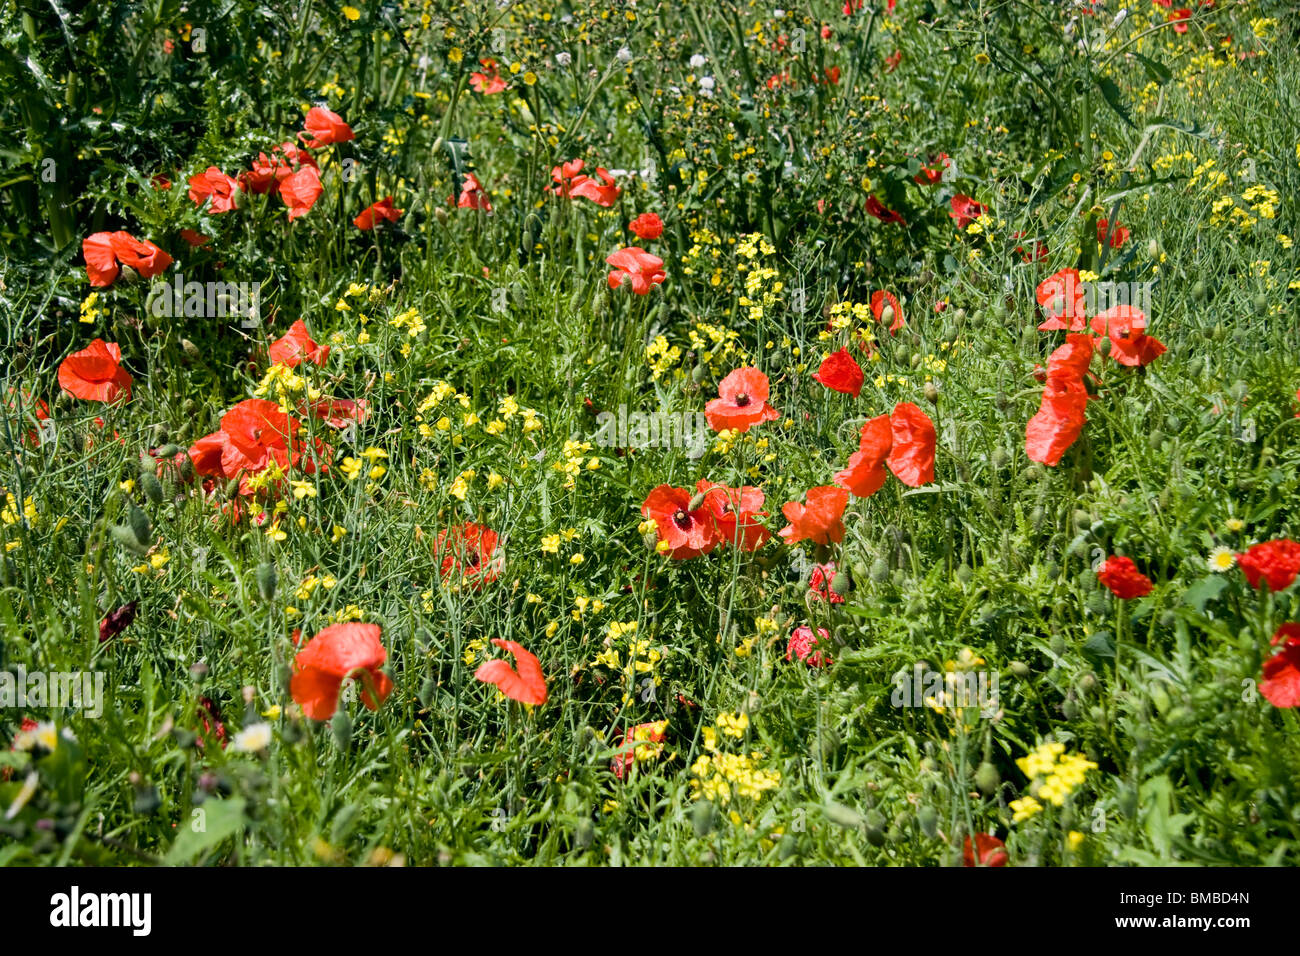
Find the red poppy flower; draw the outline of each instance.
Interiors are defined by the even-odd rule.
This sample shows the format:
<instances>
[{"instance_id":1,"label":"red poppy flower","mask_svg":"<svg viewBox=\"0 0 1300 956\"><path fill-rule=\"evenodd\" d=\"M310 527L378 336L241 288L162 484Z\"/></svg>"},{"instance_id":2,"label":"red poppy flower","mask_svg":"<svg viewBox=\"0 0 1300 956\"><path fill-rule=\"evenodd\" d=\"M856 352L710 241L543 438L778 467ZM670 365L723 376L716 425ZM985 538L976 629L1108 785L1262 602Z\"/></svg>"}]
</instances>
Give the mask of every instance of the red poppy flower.
<instances>
[{"instance_id":1,"label":"red poppy flower","mask_svg":"<svg viewBox=\"0 0 1300 956\"><path fill-rule=\"evenodd\" d=\"M638 295L647 295L652 286L662 283L666 277L663 260L637 247L629 247L619 250L607 257L606 263L613 267L607 279L609 289L617 289L626 282L630 282L634 293Z\"/></svg>"},{"instance_id":2,"label":"red poppy flower","mask_svg":"<svg viewBox=\"0 0 1300 956\"><path fill-rule=\"evenodd\" d=\"M1274 645L1283 642L1281 650L1263 664L1262 679L1259 685L1260 692L1276 707L1300 707L1300 624L1288 623L1281 626L1275 634L1272 641Z\"/></svg>"},{"instance_id":3,"label":"red poppy flower","mask_svg":"<svg viewBox=\"0 0 1300 956\"><path fill-rule=\"evenodd\" d=\"M993 867L1005 867L1009 861L1009 856L1002 840L989 834L980 833L975 836L974 848L969 836L965 838L963 853L963 865L967 867L973 867L977 866L975 857L978 852L979 865Z\"/></svg>"},{"instance_id":4,"label":"red poppy flower","mask_svg":"<svg viewBox=\"0 0 1300 956\"><path fill-rule=\"evenodd\" d=\"M771 537L771 531L754 519L767 516L767 512L761 510L765 500L764 492L756 487L746 486L736 489L702 479L697 482L697 492L705 495L702 508L711 513L720 543L727 544L737 544L742 551L755 551Z\"/></svg>"},{"instance_id":5,"label":"red poppy flower","mask_svg":"<svg viewBox=\"0 0 1300 956\"><path fill-rule=\"evenodd\" d=\"M736 429L743 433L755 424L780 418L779 412L767 402L769 395L769 384L767 376L754 367L743 367L732 371L719 383L719 397L706 403L705 414L711 428L716 431Z\"/></svg>"},{"instance_id":6,"label":"red poppy flower","mask_svg":"<svg viewBox=\"0 0 1300 956\"><path fill-rule=\"evenodd\" d=\"M845 531L842 516L849 499L848 490L831 486L818 486L808 490L805 497L806 503L788 502L783 507L783 514L790 523L778 533L787 544L794 544L803 540L809 540L819 544L835 544L842 540Z\"/></svg>"},{"instance_id":7,"label":"red poppy flower","mask_svg":"<svg viewBox=\"0 0 1300 956\"><path fill-rule=\"evenodd\" d=\"M403 210L394 208L392 196L388 196L363 210L353 221L355 226L362 230L371 230L379 220L386 220L394 223L402 216Z\"/></svg>"},{"instance_id":8,"label":"red poppy flower","mask_svg":"<svg viewBox=\"0 0 1300 956\"><path fill-rule=\"evenodd\" d=\"M316 149L334 143L346 142L354 139L354 133L339 115L324 107L317 106L310 109L306 115L304 122L305 131L299 133L299 138L312 137L305 145L309 148Z\"/></svg>"},{"instance_id":9,"label":"red poppy flower","mask_svg":"<svg viewBox=\"0 0 1300 956\"><path fill-rule=\"evenodd\" d=\"M1192 11L1188 8L1184 7L1170 13L1167 17L1167 21L1174 22L1174 29L1177 34L1185 34L1188 29L1188 25L1187 21L1192 17Z\"/></svg>"},{"instance_id":10,"label":"red poppy flower","mask_svg":"<svg viewBox=\"0 0 1300 956\"><path fill-rule=\"evenodd\" d=\"M484 70L480 72L472 72L470 78L470 85L477 92L484 95L491 95L500 93L507 89L507 83L499 74L496 62L491 59L480 59L480 64Z\"/></svg>"},{"instance_id":11,"label":"red poppy flower","mask_svg":"<svg viewBox=\"0 0 1300 956\"><path fill-rule=\"evenodd\" d=\"M1022 244L1015 247L1015 251L1019 254L1024 262L1028 263L1042 260L1047 258L1048 254L1048 249L1045 243L1035 240L1032 252L1027 252ZM1012 238L1017 239L1022 239L1025 235L1024 231L1017 231L1012 234Z\"/></svg>"},{"instance_id":12,"label":"red poppy flower","mask_svg":"<svg viewBox=\"0 0 1300 956\"><path fill-rule=\"evenodd\" d=\"M221 420L221 431L226 437L221 460L222 474L229 479L244 473L255 474L265 469L273 461L283 470L295 464L301 452L301 443L294 440L300 423L281 410L276 402L262 399L248 399L237 404L224 414ZM204 445L204 451L210 454L211 445Z\"/></svg>"},{"instance_id":13,"label":"red poppy flower","mask_svg":"<svg viewBox=\"0 0 1300 956\"><path fill-rule=\"evenodd\" d=\"M302 361L306 360L323 367L330 351L330 346L319 346L311 337L302 319L296 320L286 334L271 344L269 348L269 357L272 363L292 368L298 366Z\"/></svg>"},{"instance_id":14,"label":"red poppy flower","mask_svg":"<svg viewBox=\"0 0 1300 956\"><path fill-rule=\"evenodd\" d=\"M884 465L893 445L893 432L889 415L881 415L866 422L861 429L859 450L850 457L848 467L834 476L835 483L849 490L855 497L869 497L882 487L888 474Z\"/></svg>"},{"instance_id":15,"label":"red poppy flower","mask_svg":"<svg viewBox=\"0 0 1300 956\"><path fill-rule=\"evenodd\" d=\"M439 533L434 549L434 558L440 562L440 576L443 580L452 579L471 586L477 590L499 578L505 567L505 553L498 549L499 537L496 532L471 521L445 529Z\"/></svg>"},{"instance_id":16,"label":"red poppy flower","mask_svg":"<svg viewBox=\"0 0 1300 956\"><path fill-rule=\"evenodd\" d=\"M932 156L929 161L935 165L929 166L922 166L921 171L913 178L918 185L935 185L942 181L945 170L951 165L949 156L945 153L941 153L936 156Z\"/></svg>"},{"instance_id":17,"label":"red poppy flower","mask_svg":"<svg viewBox=\"0 0 1300 956\"><path fill-rule=\"evenodd\" d=\"M956 194L951 198L950 203L951 210L949 215L955 222L958 229L963 229L981 215L988 213L988 207L963 194Z\"/></svg>"},{"instance_id":18,"label":"red poppy flower","mask_svg":"<svg viewBox=\"0 0 1300 956\"><path fill-rule=\"evenodd\" d=\"M251 165L251 170L241 173L239 179L240 186L247 191L259 194L277 191L280 183L299 168L306 166L318 169L317 163L309 153L292 142L285 142L275 147L270 158L263 151Z\"/></svg>"},{"instance_id":19,"label":"red poppy flower","mask_svg":"<svg viewBox=\"0 0 1300 956\"><path fill-rule=\"evenodd\" d=\"M111 403L130 400L133 378L121 365L121 349L116 343L106 343L97 337L84 349L67 356L58 367L58 380L61 388L76 397L84 400Z\"/></svg>"},{"instance_id":20,"label":"red poppy flower","mask_svg":"<svg viewBox=\"0 0 1300 956\"><path fill-rule=\"evenodd\" d=\"M1122 556L1110 556L1100 566L1097 571L1097 580L1119 598L1125 600L1146 596L1153 590L1153 584L1150 579L1140 572L1130 558Z\"/></svg>"},{"instance_id":21,"label":"red poppy flower","mask_svg":"<svg viewBox=\"0 0 1300 956\"><path fill-rule=\"evenodd\" d=\"M547 686L538 658L526 650L517 642L493 638L492 644L507 651L515 658L517 671L502 659L495 659L484 662L475 672L475 679L496 685L501 693L511 699L522 703L541 706L546 703L548 696Z\"/></svg>"},{"instance_id":22,"label":"red poppy flower","mask_svg":"<svg viewBox=\"0 0 1300 956\"><path fill-rule=\"evenodd\" d=\"M1168 350L1159 340L1145 334L1146 318L1142 310L1126 305L1117 305L1098 314L1091 321L1092 331L1109 337L1111 342L1110 357L1122 365L1133 367L1146 365Z\"/></svg>"},{"instance_id":23,"label":"red poppy flower","mask_svg":"<svg viewBox=\"0 0 1300 956\"><path fill-rule=\"evenodd\" d=\"M114 255L120 264L131 268L143 278L153 278L161 273L175 261L164 251L149 241L136 239L124 231L111 233L111 242Z\"/></svg>"},{"instance_id":24,"label":"red poppy flower","mask_svg":"<svg viewBox=\"0 0 1300 956\"><path fill-rule=\"evenodd\" d=\"M797 660L815 668L821 668L832 662L830 657L815 649L821 640L830 641L830 633L824 628L818 628L815 636L810 626L804 625L795 628L789 638L785 657L787 661Z\"/></svg>"},{"instance_id":25,"label":"red poppy flower","mask_svg":"<svg viewBox=\"0 0 1300 956\"><path fill-rule=\"evenodd\" d=\"M885 462L898 479L910 487L919 487L932 481L934 477L936 434L932 421L917 405L905 402L897 404L890 418L892 437L892 447Z\"/></svg>"},{"instance_id":26,"label":"red poppy flower","mask_svg":"<svg viewBox=\"0 0 1300 956\"><path fill-rule=\"evenodd\" d=\"M1300 570L1300 544L1287 538L1252 545L1245 553L1237 555L1238 563L1252 588L1260 588L1265 583L1272 592L1282 591L1293 583Z\"/></svg>"},{"instance_id":27,"label":"red poppy flower","mask_svg":"<svg viewBox=\"0 0 1300 956\"><path fill-rule=\"evenodd\" d=\"M458 208L469 208L491 213L492 208L489 198L474 173L467 173L464 178L460 195L456 204Z\"/></svg>"},{"instance_id":28,"label":"red poppy flower","mask_svg":"<svg viewBox=\"0 0 1300 956\"><path fill-rule=\"evenodd\" d=\"M611 763L611 772L620 780L624 778L629 768L639 760L648 760L658 756L662 752L668 720L663 720L639 724L629 729L622 739L622 748Z\"/></svg>"},{"instance_id":29,"label":"red poppy flower","mask_svg":"<svg viewBox=\"0 0 1300 956\"><path fill-rule=\"evenodd\" d=\"M546 191L554 193L563 198L570 198L570 191L575 183L586 179L585 175L580 174L585 165L585 161L581 159L574 159L552 168L551 173L552 179L555 185L546 187Z\"/></svg>"},{"instance_id":30,"label":"red poppy flower","mask_svg":"<svg viewBox=\"0 0 1300 956\"><path fill-rule=\"evenodd\" d=\"M239 183L233 178L225 174L215 166L210 166L203 172L191 177L188 181L189 187L188 197L200 208L206 201L210 200L208 211L213 214L222 214L235 209L240 189Z\"/></svg>"},{"instance_id":31,"label":"red poppy flower","mask_svg":"<svg viewBox=\"0 0 1300 956\"><path fill-rule=\"evenodd\" d=\"M121 633L136 619L139 601L132 601L119 607L105 616L101 622L99 630L99 642L104 643Z\"/></svg>"},{"instance_id":32,"label":"red poppy flower","mask_svg":"<svg viewBox=\"0 0 1300 956\"><path fill-rule=\"evenodd\" d=\"M888 326L891 335L903 328L905 324L902 308L898 300L893 294L883 290L877 290L872 293L870 300L870 308L877 322L884 323Z\"/></svg>"},{"instance_id":33,"label":"red poppy flower","mask_svg":"<svg viewBox=\"0 0 1300 956\"><path fill-rule=\"evenodd\" d=\"M658 239L664 231L664 225L660 217L653 213L643 213L629 224L629 228L639 239L646 240Z\"/></svg>"},{"instance_id":34,"label":"red poppy flower","mask_svg":"<svg viewBox=\"0 0 1300 956\"><path fill-rule=\"evenodd\" d=\"M1114 229L1110 233L1110 248L1117 249L1122 247L1129 237L1131 231L1116 222ZM1097 221L1096 229L1098 242L1105 244L1109 225L1108 219L1102 218Z\"/></svg>"},{"instance_id":35,"label":"red poppy flower","mask_svg":"<svg viewBox=\"0 0 1300 956\"><path fill-rule=\"evenodd\" d=\"M858 397L864 382L863 371L845 347L841 349L825 358L813 378L831 390Z\"/></svg>"},{"instance_id":36,"label":"red poppy flower","mask_svg":"<svg viewBox=\"0 0 1300 956\"><path fill-rule=\"evenodd\" d=\"M1079 271L1072 268L1065 268L1043 280L1036 288L1036 299L1048 318L1037 327L1041 330L1067 330L1073 332L1082 332L1086 329L1085 296Z\"/></svg>"},{"instance_id":37,"label":"red poppy flower","mask_svg":"<svg viewBox=\"0 0 1300 956\"><path fill-rule=\"evenodd\" d=\"M885 207L876 196L872 195L866 201L866 212L884 223L889 224L894 223L906 225L905 221L900 214Z\"/></svg>"},{"instance_id":38,"label":"red poppy flower","mask_svg":"<svg viewBox=\"0 0 1300 956\"><path fill-rule=\"evenodd\" d=\"M1093 339L1085 334L1068 334L1066 343L1054 350L1050 357L1045 386L1039 410L1028 423L1026 429L1026 453L1031 460L1054 467L1081 433L1086 422L1085 411L1089 397L1083 380L1093 353Z\"/></svg>"},{"instance_id":39,"label":"red poppy flower","mask_svg":"<svg viewBox=\"0 0 1300 956\"><path fill-rule=\"evenodd\" d=\"M303 166L297 171L284 178L280 183L279 194L281 198L289 208L288 219L292 221L308 212L323 192L318 170L313 166Z\"/></svg>"},{"instance_id":40,"label":"red poppy flower","mask_svg":"<svg viewBox=\"0 0 1300 956\"><path fill-rule=\"evenodd\" d=\"M824 600L833 604L844 603L846 599L830 586L836 573L836 566L834 562L828 562L824 564L818 564L814 566L810 576L809 587L809 596L814 600Z\"/></svg>"},{"instance_id":41,"label":"red poppy flower","mask_svg":"<svg viewBox=\"0 0 1300 956\"><path fill-rule=\"evenodd\" d=\"M572 180L569 190L569 196L587 198L596 204L603 207L610 207L614 205L621 193L621 189L617 186L616 182L606 169L597 167L596 174L600 178L600 183L594 177L580 176Z\"/></svg>"},{"instance_id":42,"label":"red poppy flower","mask_svg":"<svg viewBox=\"0 0 1300 956\"><path fill-rule=\"evenodd\" d=\"M659 541L668 544L667 556L674 560L682 560L709 553L721 543L713 511L705 506L703 501L692 511L693 497L688 490L663 484L653 489L647 496L641 508L642 515L655 522Z\"/></svg>"},{"instance_id":43,"label":"red poppy flower","mask_svg":"<svg viewBox=\"0 0 1300 956\"><path fill-rule=\"evenodd\" d=\"M303 414L311 414L333 428L340 429L353 422L360 423L368 417L368 404L365 400L343 399L323 399L299 410Z\"/></svg>"},{"instance_id":44,"label":"red poppy flower","mask_svg":"<svg viewBox=\"0 0 1300 956\"><path fill-rule=\"evenodd\" d=\"M903 57L901 49L897 49L885 59L885 68L884 72L887 74L894 72L900 63Z\"/></svg>"},{"instance_id":45,"label":"red poppy flower","mask_svg":"<svg viewBox=\"0 0 1300 956\"><path fill-rule=\"evenodd\" d=\"M211 239L193 230L187 228L180 230L180 236L192 249L207 244Z\"/></svg>"},{"instance_id":46,"label":"red poppy flower","mask_svg":"<svg viewBox=\"0 0 1300 956\"><path fill-rule=\"evenodd\" d=\"M136 239L125 231L95 233L83 240L83 256L86 262L87 278L93 287L108 287L118 277L121 265L128 266L144 278L152 278L160 274L173 263L172 257L151 242Z\"/></svg>"},{"instance_id":47,"label":"red poppy flower","mask_svg":"<svg viewBox=\"0 0 1300 956\"><path fill-rule=\"evenodd\" d=\"M331 719L337 708L339 694L344 680L351 676L362 684L361 700L369 710L376 710L393 691L393 682L380 669L388 656L381 642L381 629L378 625L354 622L346 622L328 626L314 636L296 656L290 687L291 696L309 719L323 721Z\"/></svg>"}]
</instances>

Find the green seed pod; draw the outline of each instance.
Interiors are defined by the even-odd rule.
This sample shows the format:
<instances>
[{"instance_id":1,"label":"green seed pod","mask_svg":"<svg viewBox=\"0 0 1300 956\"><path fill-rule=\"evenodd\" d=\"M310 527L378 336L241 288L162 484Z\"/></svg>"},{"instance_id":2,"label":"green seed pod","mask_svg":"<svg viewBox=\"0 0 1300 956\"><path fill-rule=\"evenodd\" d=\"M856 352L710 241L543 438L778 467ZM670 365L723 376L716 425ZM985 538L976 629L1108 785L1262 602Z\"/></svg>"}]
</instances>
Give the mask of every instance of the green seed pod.
<instances>
[{"instance_id":1,"label":"green seed pod","mask_svg":"<svg viewBox=\"0 0 1300 956\"><path fill-rule=\"evenodd\" d=\"M990 464L996 470L1003 470L1009 463L1010 459L1010 455L1004 448L1000 446L994 449L990 457Z\"/></svg>"},{"instance_id":2,"label":"green seed pod","mask_svg":"<svg viewBox=\"0 0 1300 956\"><path fill-rule=\"evenodd\" d=\"M900 343L896 347L894 351L894 358L900 364L908 362L911 354L908 347L904 344Z\"/></svg>"},{"instance_id":3,"label":"green seed pod","mask_svg":"<svg viewBox=\"0 0 1300 956\"><path fill-rule=\"evenodd\" d=\"M259 592L264 601L269 603L274 600L277 588L278 575L274 562L267 561L259 564L256 570L256 579Z\"/></svg>"},{"instance_id":4,"label":"green seed pod","mask_svg":"<svg viewBox=\"0 0 1300 956\"><path fill-rule=\"evenodd\" d=\"M195 472L192 460L187 456L178 461L177 472L181 480L187 483L193 480Z\"/></svg>"},{"instance_id":5,"label":"green seed pod","mask_svg":"<svg viewBox=\"0 0 1300 956\"><path fill-rule=\"evenodd\" d=\"M846 595L851 589L851 584L849 576L842 570L838 570L832 578L830 585L831 591L839 595Z\"/></svg>"},{"instance_id":6,"label":"green seed pod","mask_svg":"<svg viewBox=\"0 0 1300 956\"><path fill-rule=\"evenodd\" d=\"M700 384L704 379L707 373L707 369L704 363L700 363L693 368L691 374L691 379L694 384Z\"/></svg>"},{"instance_id":7,"label":"green seed pod","mask_svg":"<svg viewBox=\"0 0 1300 956\"><path fill-rule=\"evenodd\" d=\"M155 453L157 458L166 460L174 457L182 451L181 447L173 443L164 443L157 448Z\"/></svg>"},{"instance_id":8,"label":"green seed pod","mask_svg":"<svg viewBox=\"0 0 1300 956\"><path fill-rule=\"evenodd\" d=\"M1097 683L1095 676L1091 672L1087 672L1080 678L1078 686L1080 692L1085 695L1091 694L1096 689Z\"/></svg>"},{"instance_id":9,"label":"green seed pod","mask_svg":"<svg viewBox=\"0 0 1300 956\"><path fill-rule=\"evenodd\" d=\"M1063 657L1066 651L1066 645L1063 637L1058 632L1051 637L1050 648L1054 656L1058 657Z\"/></svg>"},{"instance_id":10,"label":"green seed pod","mask_svg":"<svg viewBox=\"0 0 1300 956\"><path fill-rule=\"evenodd\" d=\"M423 682L419 691L418 697L422 705L426 708L431 707L437 690L437 684L431 677Z\"/></svg>"},{"instance_id":11,"label":"green seed pod","mask_svg":"<svg viewBox=\"0 0 1300 956\"><path fill-rule=\"evenodd\" d=\"M1194 299L1199 302L1203 302L1206 298L1207 294L1207 289L1206 284L1203 280L1198 280L1193 283L1191 291Z\"/></svg>"},{"instance_id":12,"label":"green seed pod","mask_svg":"<svg viewBox=\"0 0 1300 956\"><path fill-rule=\"evenodd\" d=\"M712 802L707 800L700 800L696 804L692 813L692 825L697 836L703 838L710 834L714 827L715 808Z\"/></svg>"},{"instance_id":13,"label":"green seed pod","mask_svg":"<svg viewBox=\"0 0 1300 956\"><path fill-rule=\"evenodd\" d=\"M917 822L922 832L927 838L933 839L937 836L938 824L938 814L934 807L927 804L919 808L916 815Z\"/></svg>"},{"instance_id":14,"label":"green seed pod","mask_svg":"<svg viewBox=\"0 0 1300 956\"><path fill-rule=\"evenodd\" d=\"M148 546L140 542L132 528L127 525L114 525L109 528L110 535L116 542L136 555L143 556L148 554Z\"/></svg>"},{"instance_id":15,"label":"green seed pod","mask_svg":"<svg viewBox=\"0 0 1300 956\"><path fill-rule=\"evenodd\" d=\"M974 776L974 781L981 792L988 796L994 793L1001 782L999 772L991 762L985 761L978 766Z\"/></svg>"},{"instance_id":16,"label":"green seed pod","mask_svg":"<svg viewBox=\"0 0 1300 956\"><path fill-rule=\"evenodd\" d=\"M1069 720L1076 719L1079 713L1079 706L1075 700L1068 698L1062 703L1062 713L1065 718Z\"/></svg>"},{"instance_id":17,"label":"green seed pod","mask_svg":"<svg viewBox=\"0 0 1300 956\"><path fill-rule=\"evenodd\" d=\"M132 502L128 502L128 522L132 532L139 544L146 547L152 543L152 527L148 516Z\"/></svg>"},{"instance_id":18,"label":"green seed pod","mask_svg":"<svg viewBox=\"0 0 1300 956\"><path fill-rule=\"evenodd\" d=\"M163 487L155 475L151 472L143 472L140 478L140 485L146 499L153 505L160 505L164 499Z\"/></svg>"},{"instance_id":19,"label":"green seed pod","mask_svg":"<svg viewBox=\"0 0 1300 956\"><path fill-rule=\"evenodd\" d=\"M868 567L862 560L856 560L852 566L852 571L854 578L860 581L866 580L870 577Z\"/></svg>"},{"instance_id":20,"label":"green seed pod","mask_svg":"<svg viewBox=\"0 0 1300 956\"><path fill-rule=\"evenodd\" d=\"M351 742L353 730L353 722L344 708L338 708L330 722L331 732L340 750L347 750Z\"/></svg>"},{"instance_id":21,"label":"green seed pod","mask_svg":"<svg viewBox=\"0 0 1300 956\"><path fill-rule=\"evenodd\" d=\"M939 391L933 382L927 381L924 386L923 393L926 399L932 406L936 406L939 399Z\"/></svg>"},{"instance_id":22,"label":"green seed pod","mask_svg":"<svg viewBox=\"0 0 1300 956\"><path fill-rule=\"evenodd\" d=\"M889 578L890 569L887 562L883 557L877 559L872 563L869 574L872 581L878 584L884 584Z\"/></svg>"},{"instance_id":23,"label":"green seed pod","mask_svg":"<svg viewBox=\"0 0 1300 956\"><path fill-rule=\"evenodd\" d=\"M1028 664L1017 660L1010 663L1010 670L1017 678L1025 678L1031 673L1031 669Z\"/></svg>"}]
</instances>

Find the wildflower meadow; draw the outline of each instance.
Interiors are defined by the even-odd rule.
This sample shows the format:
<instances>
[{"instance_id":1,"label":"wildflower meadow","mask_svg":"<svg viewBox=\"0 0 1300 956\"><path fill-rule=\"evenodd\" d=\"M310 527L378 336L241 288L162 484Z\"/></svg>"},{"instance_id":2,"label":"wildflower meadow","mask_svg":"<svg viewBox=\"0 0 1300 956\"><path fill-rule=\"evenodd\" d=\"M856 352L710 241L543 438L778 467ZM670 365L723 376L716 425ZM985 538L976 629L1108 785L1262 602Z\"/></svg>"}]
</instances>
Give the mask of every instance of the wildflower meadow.
<instances>
[{"instance_id":1,"label":"wildflower meadow","mask_svg":"<svg viewBox=\"0 0 1300 956\"><path fill-rule=\"evenodd\" d=\"M1300 17L1284 0L815 0L784 7L752 0L353 0L0 0L0 450L0 864L25 867L554 866L1252 867L1300 864L1300 262Z\"/></svg>"}]
</instances>

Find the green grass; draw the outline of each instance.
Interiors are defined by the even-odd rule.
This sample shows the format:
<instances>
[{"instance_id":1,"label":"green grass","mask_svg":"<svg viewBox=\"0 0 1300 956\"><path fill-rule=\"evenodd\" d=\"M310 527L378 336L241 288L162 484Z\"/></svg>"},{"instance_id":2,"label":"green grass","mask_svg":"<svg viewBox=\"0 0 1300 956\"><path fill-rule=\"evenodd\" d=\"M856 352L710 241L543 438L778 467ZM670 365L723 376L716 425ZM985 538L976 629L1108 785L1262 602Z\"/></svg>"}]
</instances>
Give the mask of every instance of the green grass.
<instances>
[{"instance_id":1,"label":"green grass","mask_svg":"<svg viewBox=\"0 0 1300 956\"><path fill-rule=\"evenodd\" d=\"M104 672L105 712L0 709L0 742L28 715L73 732L53 748L0 754L2 808L35 770L36 793L0 830L0 861L12 864L299 863L775 864L961 865L964 835L995 832L1014 865L1285 864L1300 854L1298 716L1255 690L1276 627L1298 615L1294 587L1268 596L1205 566L1209 551L1300 534L1295 299L1300 140L1297 24L1281 3L1219 4L1178 35L1153 3L1110 31L1113 9L1073 21L1093 52L1065 41L1066 4L912 4L845 17L834 2L793 7L660 5L541 4L429 6L453 31L421 25L419 4L366 5L355 22L330 5L281 3L117 5L105 15L8 1L2 68L15 95L0 110L8 171L0 183L4 340L1 484L19 507L0 527L0 660L7 669ZM140 456L169 443L186 449L260 387L268 343L299 317L332 352L324 368L300 365L301 389L369 403L354 436L312 424L335 458L271 527L230 518L224 481L206 493L167 466L151 499ZM891 476L875 496L850 501L843 541L667 561L642 537L640 505L655 485L760 485L773 532L782 508L845 467L862 423L902 402L921 405L938 430L936 482L912 491ZM1023 436L1043 390L1032 374L1063 336L1037 330L1036 284L1066 265L1154 287L1150 330L1169 351L1143 370L1100 361L1084 434L1054 469L1027 460ZM99 290L97 317L78 321L89 292L79 240L119 227L166 248L188 280L262 282L264 329L212 317L154 319L144 280ZM288 224L280 199L246 195L240 210L215 217L187 200L185 180L212 164L235 176L260 152L292 138L318 99L351 123L357 139L317 150L325 191L309 214ZM763 369L782 417L694 460L681 447L620 451L595 445L597 411L701 412L725 374L746 363ZM303 720L287 689L296 646L341 616L381 624L394 692L376 713L347 698L333 725ZM882 332L857 399L814 382L830 307L884 288L904 299L905 329ZM1000 683L996 719L891 705L894 674L961 659L967 648ZM58 363L97 336L119 344L136 385L130 403L108 407L59 395ZM438 532L469 519L502 535L505 573L479 591L440 581ZM1010 807L1032 784L1015 762L1049 740L1096 763L1062 805L1017 822ZM748 725L716 746L780 777L759 795L700 800L692 773L719 721L739 713ZM530 710L473 678L496 638L518 642L541 659L551 699ZM613 209L544 194L552 166L576 157L609 169L655 168L653 181L626 175ZM630 244L662 256L668 279L645 297L607 288L605 256ZM1125 553L1156 583L1151 596L1121 603L1096 581L1096 559ZM663 751L618 779L609 767L629 726L667 719ZM267 720L274 740L263 754L238 753L203 732L201 697L219 707L227 734ZM802 623L831 632L828 668L785 661L789 632ZM844 604L809 601L805 565L831 558L850 578ZM944 188L991 206L983 235L954 229ZM351 217L386 194L406 213L396 227L360 233ZM497 58L511 89L484 97L468 85L479 56ZM471 168L492 199L492 214L447 206ZM918 165L942 151L958 164L950 186L916 187ZM113 536L135 508L149 519L149 561ZM646 672L596 662L611 645L626 666L634 639L658 655ZM346 478L342 459L382 449L383 476ZM664 218L663 238L641 244L625 226L642 211ZM134 600L137 620L102 644L100 620ZM1132 231L1119 250L1097 247L1098 216ZM869 194L905 215L907 226L882 224L862 211ZM27 440L34 398L50 403L44 441ZM679 352L656 372L646 350L660 334ZM499 411L505 398L536 412L539 430ZM441 381L466 398L420 407ZM203 54L185 42L185 23L208 29ZM739 247L758 234L774 251L749 259ZM1031 264L1016 251L1036 240L1048 254ZM180 229L213 237L191 251ZM746 293L756 265L776 271ZM134 70L101 52L128 50Z\"/></svg>"}]
</instances>

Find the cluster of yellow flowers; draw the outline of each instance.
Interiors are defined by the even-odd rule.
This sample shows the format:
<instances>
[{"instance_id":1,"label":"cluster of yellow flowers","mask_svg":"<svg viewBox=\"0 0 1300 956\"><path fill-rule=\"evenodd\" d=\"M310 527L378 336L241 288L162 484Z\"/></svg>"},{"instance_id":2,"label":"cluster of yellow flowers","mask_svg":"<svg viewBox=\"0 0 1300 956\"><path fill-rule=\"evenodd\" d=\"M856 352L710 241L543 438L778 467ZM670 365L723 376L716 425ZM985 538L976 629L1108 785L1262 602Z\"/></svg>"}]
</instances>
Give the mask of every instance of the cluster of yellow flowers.
<instances>
[{"instance_id":1,"label":"cluster of yellow flowers","mask_svg":"<svg viewBox=\"0 0 1300 956\"><path fill-rule=\"evenodd\" d=\"M731 714L721 713L717 719L716 726L705 726L702 731L706 753L700 755L691 768L693 778L691 782L694 799L705 799L725 805L735 796L756 800L764 793L780 786L781 776L779 770L763 768L762 763L767 756L758 750L747 753L726 753L718 750L719 734L736 739L742 738L749 725L748 715L743 713Z\"/></svg>"},{"instance_id":2,"label":"cluster of yellow flowers","mask_svg":"<svg viewBox=\"0 0 1300 956\"><path fill-rule=\"evenodd\" d=\"M1076 787L1082 784L1088 771L1097 768L1097 764L1078 754L1067 754L1064 743L1046 741L1025 757L1017 759L1017 765L1030 780L1030 795L1011 802L1014 823L1026 820L1043 810L1042 800L1059 807Z\"/></svg>"}]
</instances>

